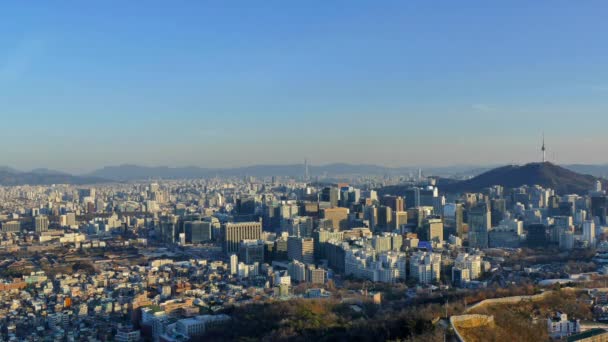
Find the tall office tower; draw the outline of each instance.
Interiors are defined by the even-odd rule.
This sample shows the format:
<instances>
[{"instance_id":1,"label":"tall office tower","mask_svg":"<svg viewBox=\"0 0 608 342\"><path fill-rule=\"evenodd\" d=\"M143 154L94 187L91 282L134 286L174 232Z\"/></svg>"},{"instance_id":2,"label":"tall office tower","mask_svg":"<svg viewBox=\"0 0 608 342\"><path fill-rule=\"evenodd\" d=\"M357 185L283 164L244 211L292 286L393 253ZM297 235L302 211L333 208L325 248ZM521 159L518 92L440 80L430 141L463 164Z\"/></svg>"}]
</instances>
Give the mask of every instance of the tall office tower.
<instances>
[{"instance_id":1,"label":"tall office tower","mask_svg":"<svg viewBox=\"0 0 608 342\"><path fill-rule=\"evenodd\" d=\"M432 204L434 216L435 215L441 216L443 213L443 209L446 204L446 200L445 196L439 196L433 198L433 204Z\"/></svg>"},{"instance_id":2,"label":"tall office tower","mask_svg":"<svg viewBox=\"0 0 608 342\"><path fill-rule=\"evenodd\" d=\"M426 188L422 189L419 190L420 198L420 206L425 206L434 207L434 206L436 202L436 198L439 197L438 190L438 188L433 186L427 186Z\"/></svg>"},{"instance_id":3,"label":"tall office tower","mask_svg":"<svg viewBox=\"0 0 608 342\"><path fill-rule=\"evenodd\" d=\"M161 189L160 188L158 183L151 183L149 186L149 191L152 193L157 192Z\"/></svg>"},{"instance_id":4,"label":"tall office tower","mask_svg":"<svg viewBox=\"0 0 608 342\"><path fill-rule=\"evenodd\" d=\"M184 227L186 236L186 242L196 244L213 240L212 239L212 226L211 222L199 221L189 221L184 223Z\"/></svg>"},{"instance_id":5,"label":"tall office tower","mask_svg":"<svg viewBox=\"0 0 608 342\"><path fill-rule=\"evenodd\" d=\"M528 226L528 230L526 240L529 247L534 248L545 247L548 242L546 231L546 226L543 224L532 224Z\"/></svg>"},{"instance_id":6,"label":"tall office tower","mask_svg":"<svg viewBox=\"0 0 608 342\"><path fill-rule=\"evenodd\" d=\"M598 193L603 191L602 184L600 180L597 180L595 186L595 191L598 192Z\"/></svg>"},{"instance_id":7,"label":"tall office tower","mask_svg":"<svg viewBox=\"0 0 608 342\"><path fill-rule=\"evenodd\" d=\"M84 199L88 197L93 199L96 197L96 193L95 188L88 188L86 189L79 189L78 191L80 202L84 202Z\"/></svg>"},{"instance_id":8,"label":"tall office tower","mask_svg":"<svg viewBox=\"0 0 608 342\"><path fill-rule=\"evenodd\" d=\"M607 196L592 196L591 199L591 217L598 217L601 225L606 225L607 222L606 217L608 213L608 203Z\"/></svg>"},{"instance_id":9,"label":"tall office tower","mask_svg":"<svg viewBox=\"0 0 608 342\"><path fill-rule=\"evenodd\" d=\"M421 202L420 198L421 194L421 189L417 187L413 187L405 191L405 201L406 209L413 208L421 206Z\"/></svg>"},{"instance_id":10,"label":"tall office tower","mask_svg":"<svg viewBox=\"0 0 608 342\"><path fill-rule=\"evenodd\" d=\"M17 233L15 232L20 232L21 228L21 224L20 221L10 221L6 222L3 222L2 225L2 232L6 233L8 232Z\"/></svg>"},{"instance_id":11,"label":"tall office tower","mask_svg":"<svg viewBox=\"0 0 608 342\"><path fill-rule=\"evenodd\" d=\"M377 208L377 229L374 230L377 231L387 231L391 229L392 227L392 211L390 207L386 206L381 206Z\"/></svg>"},{"instance_id":12,"label":"tall office tower","mask_svg":"<svg viewBox=\"0 0 608 342\"><path fill-rule=\"evenodd\" d=\"M288 237L286 236L281 236L276 239L274 243L274 248L273 259L276 260L284 260L288 259Z\"/></svg>"},{"instance_id":13,"label":"tall office tower","mask_svg":"<svg viewBox=\"0 0 608 342\"><path fill-rule=\"evenodd\" d=\"M395 212L393 216L393 228L396 229L401 229L402 227L403 226L408 224L408 213L404 211L400 212Z\"/></svg>"},{"instance_id":14,"label":"tall office tower","mask_svg":"<svg viewBox=\"0 0 608 342\"><path fill-rule=\"evenodd\" d=\"M403 197L398 196L386 195L382 197L380 201L381 205L390 207L393 211L400 212L404 211L404 201Z\"/></svg>"},{"instance_id":15,"label":"tall office tower","mask_svg":"<svg viewBox=\"0 0 608 342\"><path fill-rule=\"evenodd\" d=\"M179 216L175 215L169 215L161 218L160 229L160 237L162 241L168 243L172 243L178 240L179 234L183 231L180 231L180 227Z\"/></svg>"},{"instance_id":16,"label":"tall office tower","mask_svg":"<svg viewBox=\"0 0 608 342\"><path fill-rule=\"evenodd\" d=\"M316 259L327 259L326 246L325 246L329 241L333 241L340 242L344 240L344 232L336 232L328 230L318 229L313 234L313 238L315 242L315 248L314 246L315 256Z\"/></svg>"},{"instance_id":17,"label":"tall office tower","mask_svg":"<svg viewBox=\"0 0 608 342\"><path fill-rule=\"evenodd\" d=\"M301 216L297 216L287 220L287 230L290 236L305 237L311 237L313 232L314 224L312 217Z\"/></svg>"},{"instance_id":18,"label":"tall office tower","mask_svg":"<svg viewBox=\"0 0 608 342\"><path fill-rule=\"evenodd\" d=\"M578 225L582 225L583 222L587 220L587 211L585 210L579 209L575 214L574 220L574 224Z\"/></svg>"},{"instance_id":19,"label":"tall office tower","mask_svg":"<svg viewBox=\"0 0 608 342\"><path fill-rule=\"evenodd\" d=\"M264 250L265 244L263 240L241 240L239 247L239 259L247 265L251 265L257 262L261 265L264 261Z\"/></svg>"},{"instance_id":20,"label":"tall office tower","mask_svg":"<svg viewBox=\"0 0 608 342\"><path fill-rule=\"evenodd\" d=\"M233 275L234 275L238 273L238 258L237 254L232 254L230 257L230 274Z\"/></svg>"},{"instance_id":21,"label":"tall office tower","mask_svg":"<svg viewBox=\"0 0 608 342\"><path fill-rule=\"evenodd\" d=\"M321 195L321 201L325 202L329 202L331 207L337 207L339 203L340 197L340 193L339 188L335 187L326 187L322 190Z\"/></svg>"},{"instance_id":22,"label":"tall office tower","mask_svg":"<svg viewBox=\"0 0 608 342\"><path fill-rule=\"evenodd\" d=\"M590 220L583 222L583 241L586 241L590 247L594 247L596 244L596 238L595 234L596 232L595 225L594 221Z\"/></svg>"},{"instance_id":23,"label":"tall office tower","mask_svg":"<svg viewBox=\"0 0 608 342\"><path fill-rule=\"evenodd\" d=\"M49 221L48 217L44 216L37 216L35 219L35 230L37 233L44 232L48 231L49 223Z\"/></svg>"},{"instance_id":24,"label":"tall office tower","mask_svg":"<svg viewBox=\"0 0 608 342\"><path fill-rule=\"evenodd\" d=\"M335 231L345 230L349 228L349 224L348 220L349 210L348 208L327 208L322 210L321 214L321 218L329 220L331 222L332 228Z\"/></svg>"},{"instance_id":25,"label":"tall office tower","mask_svg":"<svg viewBox=\"0 0 608 342\"><path fill-rule=\"evenodd\" d=\"M289 260L297 260L305 263L310 264L314 263L314 240L311 238L289 237L287 251Z\"/></svg>"},{"instance_id":26,"label":"tall office tower","mask_svg":"<svg viewBox=\"0 0 608 342\"><path fill-rule=\"evenodd\" d=\"M259 240L262 232L262 226L261 222L243 222L239 223L227 223L222 226L222 237L223 251L226 253L233 253L238 252L240 241L250 239Z\"/></svg>"},{"instance_id":27,"label":"tall office tower","mask_svg":"<svg viewBox=\"0 0 608 342\"><path fill-rule=\"evenodd\" d=\"M566 231L570 229L573 225L573 220L572 216L554 216L554 224L552 228L551 227L550 241L555 243L555 242L559 243L561 234Z\"/></svg>"},{"instance_id":28,"label":"tall office tower","mask_svg":"<svg viewBox=\"0 0 608 342\"><path fill-rule=\"evenodd\" d=\"M463 240L465 236L464 232L463 217L463 205L459 203L458 202L455 206L455 225L457 236Z\"/></svg>"},{"instance_id":29,"label":"tall office tower","mask_svg":"<svg viewBox=\"0 0 608 342\"><path fill-rule=\"evenodd\" d=\"M462 205L457 203L447 203L443 208L443 214L445 233L454 235L462 239L464 238L461 231L459 231L459 228L462 229Z\"/></svg>"},{"instance_id":30,"label":"tall office tower","mask_svg":"<svg viewBox=\"0 0 608 342\"><path fill-rule=\"evenodd\" d=\"M377 201L378 199L378 195L376 190L370 190L369 193L369 199L372 201Z\"/></svg>"},{"instance_id":31,"label":"tall office tower","mask_svg":"<svg viewBox=\"0 0 608 342\"><path fill-rule=\"evenodd\" d=\"M474 248L488 248L488 233L491 229L491 213L486 203L481 202L476 206L470 209L468 214L469 232L469 247Z\"/></svg>"},{"instance_id":32,"label":"tall office tower","mask_svg":"<svg viewBox=\"0 0 608 342\"><path fill-rule=\"evenodd\" d=\"M238 198L236 201L236 210L239 215L253 215L255 212L256 206L256 202L254 197L246 196L247 197Z\"/></svg>"},{"instance_id":33,"label":"tall office tower","mask_svg":"<svg viewBox=\"0 0 608 342\"><path fill-rule=\"evenodd\" d=\"M375 231L377 227L377 221L378 223L377 216L377 207L373 206L368 206L364 207L364 219L369 221L369 228L373 231Z\"/></svg>"},{"instance_id":34,"label":"tall office tower","mask_svg":"<svg viewBox=\"0 0 608 342\"><path fill-rule=\"evenodd\" d=\"M66 214L66 224L69 228L70 227L76 226L77 222L76 221L76 214L72 212Z\"/></svg>"},{"instance_id":35,"label":"tall office tower","mask_svg":"<svg viewBox=\"0 0 608 342\"><path fill-rule=\"evenodd\" d=\"M506 209L506 203L505 199L500 198L502 199L492 199L491 202L491 212L492 226L496 226L503 220L507 210Z\"/></svg>"},{"instance_id":36,"label":"tall office tower","mask_svg":"<svg viewBox=\"0 0 608 342\"><path fill-rule=\"evenodd\" d=\"M434 216L425 218L423 222L421 233L419 236L420 240L426 241L443 242L443 230L444 228L443 221L440 217Z\"/></svg>"}]
</instances>

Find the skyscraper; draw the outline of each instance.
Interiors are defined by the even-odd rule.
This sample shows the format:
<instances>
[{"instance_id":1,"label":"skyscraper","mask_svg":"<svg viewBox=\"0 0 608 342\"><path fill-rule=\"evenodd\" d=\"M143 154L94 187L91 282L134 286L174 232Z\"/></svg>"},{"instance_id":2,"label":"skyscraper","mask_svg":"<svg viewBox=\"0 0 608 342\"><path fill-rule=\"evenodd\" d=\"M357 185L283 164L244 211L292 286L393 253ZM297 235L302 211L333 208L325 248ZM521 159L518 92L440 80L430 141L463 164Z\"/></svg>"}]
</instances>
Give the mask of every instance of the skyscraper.
<instances>
[{"instance_id":1,"label":"skyscraper","mask_svg":"<svg viewBox=\"0 0 608 342\"><path fill-rule=\"evenodd\" d=\"M439 217L427 217L424 221L422 229L420 238L425 241L429 241L442 242L443 240L443 231L444 227L442 219Z\"/></svg>"},{"instance_id":2,"label":"skyscraper","mask_svg":"<svg viewBox=\"0 0 608 342\"><path fill-rule=\"evenodd\" d=\"M469 228L469 246L473 248L488 248L488 233L491 229L491 212L490 212L487 204L483 202L470 209L468 214Z\"/></svg>"},{"instance_id":3,"label":"skyscraper","mask_svg":"<svg viewBox=\"0 0 608 342\"><path fill-rule=\"evenodd\" d=\"M234 275L238 273L238 258L237 254L232 254L230 257L230 274L233 275Z\"/></svg>"},{"instance_id":4,"label":"skyscraper","mask_svg":"<svg viewBox=\"0 0 608 342\"><path fill-rule=\"evenodd\" d=\"M288 256L289 260L297 260L305 263L310 264L314 263L314 240L311 238L289 237L288 240Z\"/></svg>"},{"instance_id":5,"label":"skyscraper","mask_svg":"<svg viewBox=\"0 0 608 342\"><path fill-rule=\"evenodd\" d=\"M328 208L322 210L322 214L321 217L330 221L331 221L332 229L335 231L345 230L348 229L348 222L349 208Z\"/></svg>"},{"instance_id":6,"label":"skyscraper","mask_svg":"<svg viewBox=\"0 0 608 342\"><path fill-rule=\"evenodd\" d=\"M189 221L184 223L185 232L186 236L186 242L195 244L213 240L212 239L212 226L211 222L197 221Z\"/></svg>"},{"instance_id":7,"label":"skyscraper","mask_svg":"<svg viewBox=\"0 0 608 342\"><path fill-rule=\"evenodd\" d=\"M586 241L591 247L595 246L596 242L595 231L595 225L594 221L590 220L583 222L583 241Z\"/></svg>"},{"instance_id":8,"label":"skyscraper","mask_svg":"<svg viewBox=\"0 0 608 342\"><path fill-rule=\"evenodd\" d=\"M239 249L239 259L243 262L248 265L252 265L256 262L260 264L264 263L264 249L265 245L263 240L244 240L240 242Z\"/></svg>"},{"instance_id":9,"label":"skyscraper","mask_svg":"<svg viewBox=\"0 0 608 342\"><path fill-rule=\"evenodd\" d=\"M35 230L37 233L44 232L48 231L49 223L48 217L44 216L37 216L35 219Z\"/></svg>"},{"instance_id":10,"label":"skyscraper","mask_svg":"<svg viewBox=\"0 0 608 342\"><path fill-rule=\"evenodd\" d=\"M239 245L242 240L249 240L247 239L259 240L261 236L262 230L261 222L243 222L239 223L227 223L222 228L222 235L223 249L225 253L233 253L238 252Z\"/></svg>"},{"instance_id":11,"label":"skyscraper","mask_svg":"<svg viewBox=\"0 0 608 342\"><path fill-rule=\"evenodd\" d=\"M382 205L390 207L393 211L400 212L404 211L404 201L403 197L387 195L382 197L380 201Z\"/></svg>"},{"instance_id":12,"label":"skyscraper","mask_svg":"<svg viewBox=\"0 0 608 342\"><path fill-rule=\"evenodd\" d=\"M391 207L385 206L380 206L377 210L377 228L381 230L386 231L390 230L392 227L392 212ZM378 229L373 229L376 230Z\"/></svg>"}]
</instances>

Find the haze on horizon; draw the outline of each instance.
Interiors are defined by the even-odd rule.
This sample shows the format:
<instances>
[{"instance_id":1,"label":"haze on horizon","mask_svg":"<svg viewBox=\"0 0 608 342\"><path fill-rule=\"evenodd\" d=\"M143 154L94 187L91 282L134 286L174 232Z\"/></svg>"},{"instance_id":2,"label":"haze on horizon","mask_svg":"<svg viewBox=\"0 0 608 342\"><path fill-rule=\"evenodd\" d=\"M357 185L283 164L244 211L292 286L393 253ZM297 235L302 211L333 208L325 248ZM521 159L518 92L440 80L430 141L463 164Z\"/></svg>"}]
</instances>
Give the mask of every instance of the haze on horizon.
<instances>
[{"instance_id":1,"label":"haze on horizon","mask_svg":"<svg viewBox=\"0 0 608 342\"><path fill-rule=\"evenodd\" d=\"M0 10L8 20L0 21L0 110L2 121L0 164L26 170L41 167L80 173L108 165L122 164L217 167L301 163L306 157L315 165L337 162L374 164L390 166L493 165L539 161L542 132L547 136L548 159L560 164L573 163L603 164L607 162L608 86L607 2L601 1L513 1L501 4L482 1L445 1L439 6L423 1L351 2L315 2L187 1L182 3L101 1L83 3L59 1L32 4L15 1L2 2Z\"/></svg>"}]
</instances>

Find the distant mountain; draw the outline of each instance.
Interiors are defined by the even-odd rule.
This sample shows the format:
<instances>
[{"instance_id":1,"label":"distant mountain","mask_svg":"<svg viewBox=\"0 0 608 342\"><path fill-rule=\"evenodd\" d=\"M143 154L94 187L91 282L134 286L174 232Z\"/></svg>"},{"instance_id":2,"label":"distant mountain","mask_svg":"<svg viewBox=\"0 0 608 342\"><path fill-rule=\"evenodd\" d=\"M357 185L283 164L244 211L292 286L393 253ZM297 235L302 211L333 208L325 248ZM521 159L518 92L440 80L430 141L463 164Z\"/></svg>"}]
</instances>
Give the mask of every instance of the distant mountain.
<instances>
[{"instance_id":1,"label":"distant mountain","mask_svg":"<svg viewBox=\"0 0 608 342\"><path fill-rule=\"evenodd\" d=\"M538 185L554 189L560 194L573 193L583 194L594 188L597 178L593 176L581 174L548 162L543 163L532 163L521 166L512 165L501 167L488 171L468 180L456 182L445 182L439 181L438 186L440 190L450 193L461 192L475 192L494 185L501 185L507 188L513 188L525 185Z\"/></svg>"},{"instance_id":2,"label":"distant mountain","mask_svg":"<svg viewBox=\"0 0 608 342\"><path fill-rule=\"evenodd\" d=\"M572 164L570 165L563 165L563 167L578 173L587 174L597 177L604 178L608 178L608 165L598 165L576 164Z\"/></svg>"},{"instance_id":3,"label":"distant mountain","mask_svg":"<svg viewBox=\"0 0 608 342\"><path fill-rule=\"evenodd\" d=\"M5 166L0 166L0 172L6 172L15 173L19 173L22 172L18 170L11 167Z\"/></svg>"},{"instance_id":4,"label":"distant mountain","mask_svg":"<svg viewBox=\"0 0 608 342\"><path fill-rule=\"evenodd\" d=\"M61 175L68 176L71 175L65 172L55 170L44 168L38 168L30 171L30 173L41 175Z\"/></svg>"},{"instance_id":5,"label":"distant mountain","mask_svg":"<svg viewBox=\"0 0 608 342\"><path fill-rule=\"evenodd\" d=\"M90 173L88 176L100 177L105 179L120 180L165 179L175 179L204 178L217 176L230 177L242 177L246 176L263 177L277 176L300 177L304 175L304 166L301 164L291 164L287 165L259 165L231 168L211 168L189 167L149 167L133 165L108 166ZM388 169L369 165L330 164L325 166L309 166L309 174L314 176L354 174L383 174Z\"/></svg>"},{"instance_id":6,"label":"distant mountain","mask_svg":"<svg viewBox=\"0 0 608 342\"><path fill-rule=\"evenodd\" d=\"M299 177L304 176L304 164L272 165L258 165L230 168L173 167L150 167L126 164L128 165L108 166L95 171L87 175L107 179L124 181L131 180L158 179L180 179L213 177L217 175L227 177L241 177L245 176L264 177L276 176ZM348 176L367 175L382 175L399 176L416 175L419 167L389 167L367 164L332 163L334 164L309 166L309 173L312 177L319 176L325 178L339 178ZM445 176L450 175L475 175L483 171L477 166L455 166L453 167L445 167L423 168L424 174Z\"/></svg>"},{"instance_id":7,"label":"distant mountain","mask_svg":"<svg viewBox=\"0 0 608 342\"><path fill-rule=\"evenodd\" d=\"M91 184L107 182L107 180L95 177L85 177L75 176L64 173L43 169L35 170L31 172L21 172L8 168L10 169L0 169L0 185L6 186L27 185L41 185L64 184L72 184L76 185Z\"/></svg>"}]
</instances>

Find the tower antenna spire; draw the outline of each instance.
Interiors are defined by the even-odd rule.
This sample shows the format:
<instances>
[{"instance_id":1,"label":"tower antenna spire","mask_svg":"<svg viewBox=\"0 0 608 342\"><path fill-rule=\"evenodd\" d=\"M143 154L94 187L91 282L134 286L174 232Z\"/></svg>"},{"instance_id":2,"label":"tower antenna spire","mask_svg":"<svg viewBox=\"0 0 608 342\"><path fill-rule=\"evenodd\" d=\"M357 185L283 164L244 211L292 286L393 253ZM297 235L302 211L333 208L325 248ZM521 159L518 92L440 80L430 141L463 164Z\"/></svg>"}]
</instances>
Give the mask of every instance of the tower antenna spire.
<instances>
[{"instance_id":1,"label":"tower antenna spire","mask_svg":"<svg viewBox=\"0 0 608 342\"><path fill-rule=\"evenodd\" d=\"M543 131L542 138L542 145L541 149L542 153L542 162L545 163L546 161L546 156L545 139L544 133Z\"/></svg>"}]
</instances>

